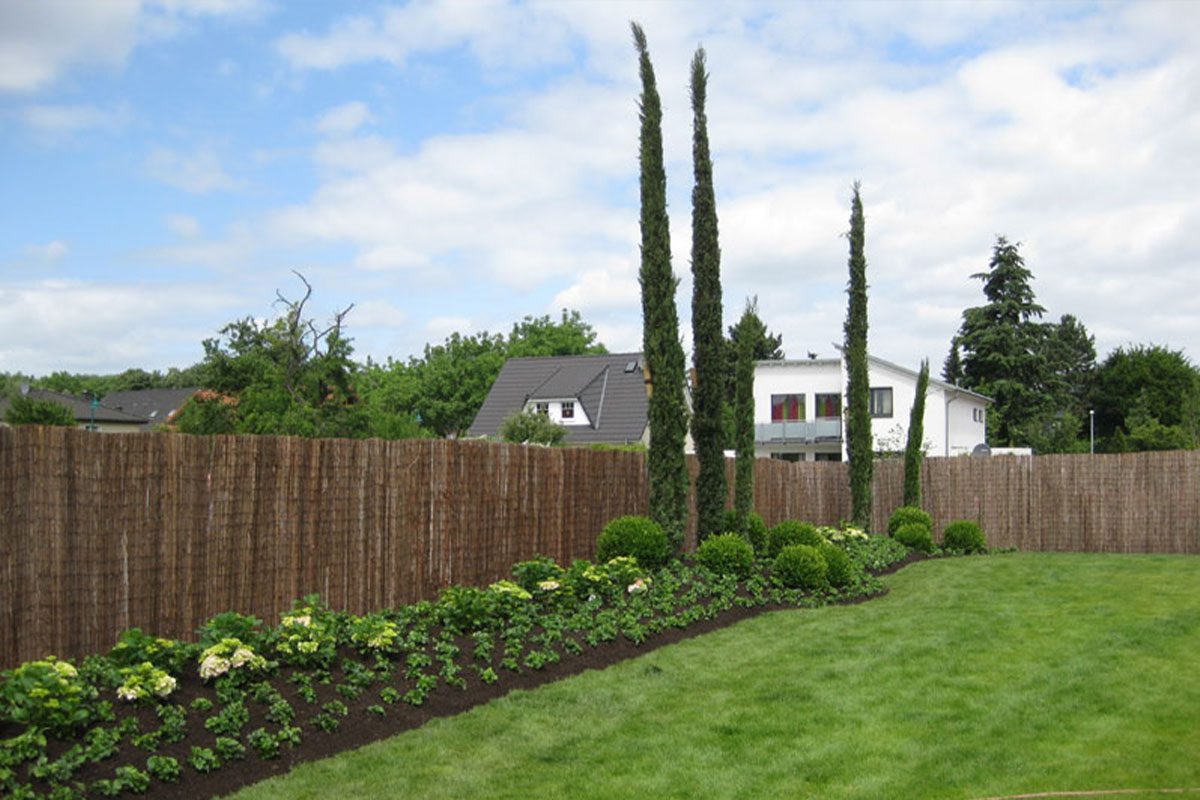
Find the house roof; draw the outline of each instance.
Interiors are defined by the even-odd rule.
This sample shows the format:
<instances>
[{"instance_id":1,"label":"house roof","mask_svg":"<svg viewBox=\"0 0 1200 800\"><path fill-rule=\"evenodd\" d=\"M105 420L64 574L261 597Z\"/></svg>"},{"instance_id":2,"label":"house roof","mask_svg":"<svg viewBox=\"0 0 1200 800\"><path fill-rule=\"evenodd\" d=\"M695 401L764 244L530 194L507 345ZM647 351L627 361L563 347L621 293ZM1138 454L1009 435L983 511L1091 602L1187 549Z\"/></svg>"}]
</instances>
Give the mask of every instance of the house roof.
<instances>
[{"instance_id":1,"label":"house roof","mask_svg":"<svg viewBox=\"0 0 1200 800\"><path fill-rule=\"evenodd\" d=\"M567 444L609 443L627 443L641 440L647 425L647 400L640 352L597 355L511 358L506 362L468 432L469 436L496 436L505 418L524 408L529 401L578 399L592 424L585 426L567 426Z\"/></svg>"},{"instance_id":2,"label":"house roof","mask_svg":"<svg viewBox=\"0 0 1200 800\"><path fill-rule=\"evenodd\" d=\"M106 406L102 403L93 408L90 400L63 393L31 387L22 387L22 393L32 399L52 402L67 407L77 422L87 423L94 419L98 423L113 423L134 425L143 424L147 421L144 417ZM0 417L6 412L10 403L6 397L0 404Z\"/></svg>"},{"instance_id":3,"label":"house roof","mask_svg":"<svg viewBox=\"0 0 1200 800\"><path fill-rule=\"evenodd\" d=\"M141 417L150 424L157 424L165 422L199 389L195 387L176 389L149 389L114 392L107 395L101 400L104 406Z\"/></svg>"}]
</instances>

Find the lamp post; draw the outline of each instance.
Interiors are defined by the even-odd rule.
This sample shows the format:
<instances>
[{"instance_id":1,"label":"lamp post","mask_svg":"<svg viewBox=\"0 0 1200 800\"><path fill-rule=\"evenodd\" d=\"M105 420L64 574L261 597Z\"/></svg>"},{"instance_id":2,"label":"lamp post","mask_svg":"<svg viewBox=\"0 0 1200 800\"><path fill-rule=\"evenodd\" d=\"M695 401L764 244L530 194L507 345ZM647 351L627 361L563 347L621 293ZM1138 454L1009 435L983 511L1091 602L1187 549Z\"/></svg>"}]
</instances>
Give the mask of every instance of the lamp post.
<instances>
[{"instance_id":1,"label":"lamp post","mask_svg":"<svg viewBox=\"0 0 1200 800\"><path fill-rule=\"evenodd\" d=\"M1094 456L1094 409L1090 409L1089 414L1090 447L1090 454Z\"/></svg>"},{"instance_id":2,"label":"lamp post","mask_svg":"<svg viewBox=\"0 0 1200 800\"><path fill-rule=\"evenodd\" d=\"M100 403L97 395L93 393L90 402L90 420L88 428L89 431L95 431L96 429L95 418L96 410Z\"/></svg>"}]
</instances>

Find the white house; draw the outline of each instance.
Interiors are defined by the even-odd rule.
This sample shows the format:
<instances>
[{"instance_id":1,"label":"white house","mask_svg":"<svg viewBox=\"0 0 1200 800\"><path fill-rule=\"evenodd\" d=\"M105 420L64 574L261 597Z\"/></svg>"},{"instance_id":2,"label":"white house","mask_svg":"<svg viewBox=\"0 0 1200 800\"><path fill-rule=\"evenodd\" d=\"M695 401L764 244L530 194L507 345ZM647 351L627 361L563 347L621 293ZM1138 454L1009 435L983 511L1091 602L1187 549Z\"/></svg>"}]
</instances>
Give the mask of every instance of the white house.
<instances>
[{"instance_id":1,"label":"white house","mask_svg":"<svg viewBox=\"0 0 1200 800\"><path fill-rule=\"evenodd\" d=\"M760 361L755 364L754 392L756 456L795 461L843 461L846 457L846 442L843 434L844 406L847 372L843 358ZM930 377L924 413L924 442L928 456L966 455L986 440L986 416L990 398ZM903 450L907 437L908 422L916 391L918 372L868 355L868 370L873 434L876 450Z\"/></svg>"}]
</instances>

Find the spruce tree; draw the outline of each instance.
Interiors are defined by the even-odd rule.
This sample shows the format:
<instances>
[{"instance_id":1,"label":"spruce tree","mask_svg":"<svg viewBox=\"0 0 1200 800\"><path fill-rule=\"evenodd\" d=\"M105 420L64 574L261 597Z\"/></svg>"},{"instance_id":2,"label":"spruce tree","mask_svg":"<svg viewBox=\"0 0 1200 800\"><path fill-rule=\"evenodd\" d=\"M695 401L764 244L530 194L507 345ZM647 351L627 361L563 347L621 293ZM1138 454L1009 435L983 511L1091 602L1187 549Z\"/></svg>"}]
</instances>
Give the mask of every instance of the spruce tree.
<instances>
[{"instance_id":1,"label":"spruce tree","mask_svg":"<svg viewBox=\"0 0 1200 800\"><path fill-rule=\"evenodd\" d=\"M722 420L722 405L725 392L724 352L722 332L722 298L717 218L705 107L707 75L704 48L698 48L691 64L691 99L694 116L693 127L694 186L692 196L692 263L693 283L692 316L695 373L692 428L699 468L696 485L697 541L723 531L723 513L727 491Z\"/></svg>"},{"instance_id":2,"label":"spruce tree","mask_svg":"<svg viewBox=\"0 0 1200 800\"><path fill-rule=\"evenodd\" d=\"M648 454L649 515L663 527L677 552L682 547L687 517L688 474L683 450L688 426L685 396L685 358L680 340L675 298L677 281L672 271L661 131L661 105L644 33L639 25L631 23L642 85L640 104L640 194L641 264L639 274L642 296L643 324L643 352L650 383L648 417L651 441Z\"/></svg>"},{"instance_id":3,"label":"spruce tree","mask_svg":"<svg viewBox=\"0 0 1200 800\"><path fill-rule=\"evenodd\" d=\"M847 367L847 392L846 435L853 524L865 529L871 525L872 510L873 443L869 403L870 393L867 357L868 316L867 301L866 263L864 253L865 227L859 182L854 182L849 235L849 262L848 306L845 327L844 355Z\"/></svg>"},{"instance_id":4,"label":"spruce tree","mask_svg":"<svg viewBox=\"0 0 1200 800\"><path fill-rule=\"evenodd\" d=\"M929 380L929 364L927 360L922 360L916 388L916 394L911 411L904 460L904 472L903 505L920 507L921 497L920 472L923 459L923 422L926 396Z\"/></svg>"},{"instance_id":5,"label":"spruce tree","mask_svg":"<svg viewBox=\"0 0 1200 800\"><path fill-rule=\"evenodd\" d=\"M962 351L962 386L993 398L994 404L988 416L988 440L996 446L1016 446L1026 444L1023 430L1032 420L1044 417L1052 404L1052 395L1046 388L1051 382L1043 326L1034 319L1043 316L1045 309L1037 303L1031 286L1032 274L1026 267L1017 246L1000 236L995 244L989 270L971 276L984 282L983 291L988 302L983 306L966 309L957 339Z\"/></svg>"},{"instance_id":6,"label":"spruce tree","mask_svg":"<svg viewBox=\"0 0 1200 800\"><path fill-rule=\"evenodd\" d=\"M944 362L942 372L942 376L945 381L956 386L960 384L963 376L960 349L959 343L957 337L952 339L950 350Z\"/></svg>"},{"instance_id":7,"label":"spruce tree","mask_svg":"<svg viewBox=\"0 0 1200 800\"><path fill-rule=\"evenodd\" d=\"M735 509L741 531L745 531L747 516L753 509L755 452L754 447L754 416L753 403L754 365L753 332L756 326L762 325L755 312L755 305L749 301L736 328L739 334L737 338L737 358L734 384L735 388L734 410L736 451L735 466Z\"/></svg>"}]
</instances>

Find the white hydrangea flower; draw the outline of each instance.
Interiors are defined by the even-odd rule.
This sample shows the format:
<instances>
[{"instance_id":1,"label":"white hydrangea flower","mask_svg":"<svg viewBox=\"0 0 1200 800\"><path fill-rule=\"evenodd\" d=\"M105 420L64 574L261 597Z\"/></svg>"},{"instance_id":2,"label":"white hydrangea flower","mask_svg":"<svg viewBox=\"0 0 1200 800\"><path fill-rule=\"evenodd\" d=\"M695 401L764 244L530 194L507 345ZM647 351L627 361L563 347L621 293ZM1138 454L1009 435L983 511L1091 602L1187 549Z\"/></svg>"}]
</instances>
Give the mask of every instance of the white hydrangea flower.
<instances>
[{"instance_id":1,"label":"white hydrangea flower","mask_svg":"<svg viewBox=\"0 0 1200 800\"><path fill-rule=\"evenodd\" d=\"M155 684L153 690L156 695L165 698L173 692L177 686L176 680L171 675L163 675Z\"/></svg>"},{"instance_id":2,"label":"white hydrangea flower","mask_svg":"<svg viewBox=\"0 0 1200 800\"><path fill-rule=\"evenodd\" d=\"M538 588L545 591L553 591L560 588L560 584L558 581L550 579L551 580L545 580L538 583Z\"/></svg>"},{"instance_id":3,"label":"white hydrangea flower","mask_svg":"<svg viewBox=\"0 0 1200 800\"><path fill-rule=\"evenodd\" d=\"M231 657L230 662L233 667L240 667L253 661L254 657L254 653L249 649L244 647L240 647L235 650Z\"/></svg>"},{"instance_id":4,"label":"white hydrangea flower","mask_svg":"<svg viewBox=\"0 0 1200 800\"><path fill-rule=\"evenodd\" d=\"M140 699L141 693L137 688L125 686L123 685L117 689L117 695L119 699L130 702Z\"/></svg>"},{"instance_id":5,"label":"white hydrangea flower","mask_svg":"<svg viewBox=\"0 0 1200 800\"><path fill-rule=\"evenodd\" d=\"M205 658L201 663L199 673L202 679L207 679L216 677L225 674L231 668L231 661L222 657L214 654Z\"/></svg>"}]
</instances>

